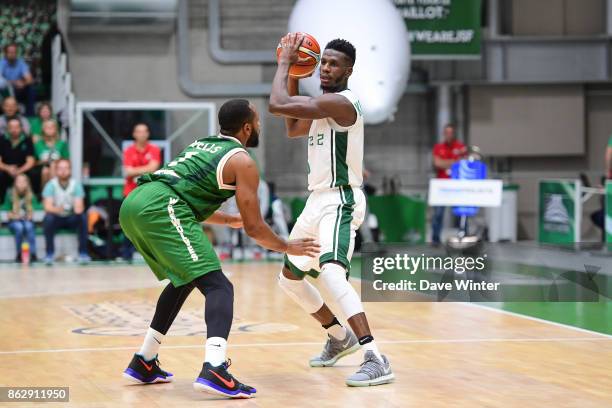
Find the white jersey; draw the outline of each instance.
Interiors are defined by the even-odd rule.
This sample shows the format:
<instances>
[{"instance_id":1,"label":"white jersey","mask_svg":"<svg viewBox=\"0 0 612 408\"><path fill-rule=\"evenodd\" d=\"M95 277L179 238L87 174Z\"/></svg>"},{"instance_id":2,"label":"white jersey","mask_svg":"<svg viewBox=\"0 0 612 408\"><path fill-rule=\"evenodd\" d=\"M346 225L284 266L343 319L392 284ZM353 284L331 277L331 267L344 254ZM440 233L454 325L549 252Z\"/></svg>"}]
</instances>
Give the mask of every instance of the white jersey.
<instances>
[{"instance_id":1,"label":"white jersey","mask_svg":"<svg viewBox=\"0 0 612 408\"><path fill-rule=\"evenodd\" d=\"M362 168L364 144L364 123L361 106L358 99L352 91L348 89L338 93L348 99L353 105L357 114L356 123L347 127L340 126L331 118L313 120L309 131L308 142L308 190L313 191L323 190L348 185L358 188L362 186L363 176Z\"/></svg>"}]
</instances>

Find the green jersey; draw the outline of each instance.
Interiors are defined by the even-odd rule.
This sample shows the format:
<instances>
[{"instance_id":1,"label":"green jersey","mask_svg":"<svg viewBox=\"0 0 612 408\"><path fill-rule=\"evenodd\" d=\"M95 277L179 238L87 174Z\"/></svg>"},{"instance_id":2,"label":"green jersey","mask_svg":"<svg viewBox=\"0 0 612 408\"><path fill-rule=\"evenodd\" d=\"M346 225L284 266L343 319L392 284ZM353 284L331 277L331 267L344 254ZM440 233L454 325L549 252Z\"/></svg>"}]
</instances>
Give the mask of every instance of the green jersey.
<instances>
[{"instance_id":1,"label":"green jersey","mask_svg":"<svg viewBox=\"0 0 612 408\"><path fill-rule=\"evenodd\" d=\"M61 159L69 159L69 151L67 143L61 140L56 141L52 147L47 144L43 138L34 144L35 157L42 162L49 163L56 160Z\"/></svg>"},{"instance_id":2,"label":"green jersey","mask_svg":"<svg viewBox=\"0 0 612 408\"><path fill-rule=\"evenodd\" d=\"M239 140L233 137L222 135L198 139L184 149L179 156L155 172L141 176L138 181L139 185L153 181L160 181L166 184L191 207L198 221L202 221L208 218L220 207L222 203L235 194L236 186L224 184L222 174L224 166L231 156L239 152L246 152Z\"/></svg>"}]
</instances>

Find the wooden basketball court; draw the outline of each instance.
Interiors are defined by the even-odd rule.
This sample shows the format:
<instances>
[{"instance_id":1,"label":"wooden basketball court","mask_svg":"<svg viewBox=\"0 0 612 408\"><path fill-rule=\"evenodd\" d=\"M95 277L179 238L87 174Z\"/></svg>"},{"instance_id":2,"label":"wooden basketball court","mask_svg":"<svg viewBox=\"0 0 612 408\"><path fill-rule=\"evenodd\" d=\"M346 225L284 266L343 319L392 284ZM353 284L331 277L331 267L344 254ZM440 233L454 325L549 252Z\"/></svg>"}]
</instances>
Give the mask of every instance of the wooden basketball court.
<instances>
[{"instance_id":1,"label":"wooden basketball court","mask_svg":"<svg viewBox=\"0 0 612 408\"><path fill-rule=\"evenodd\" d=\"M321 327L287 298L276 286L277 263L231 263L223 266L235 286L235 319L229 341L228 355L232 360L230 371L240 380L257 388L257 398L250 400L227 400L195 392L191 384L201 369L204 353L203 297L194 290L162 346L159 358L163 368L175 374L175 383L144 386L132 385L122 378L122 372L139 346L163 284L158 283L145 265L58 266L52 267L36 266L25 269L9 266L0 267L3 278L0 293L0 365L3 369L0 386L70 386L70 403L57 403L50 406L108 407L129 406L171 407L217 406L247 407L380 407L515 407L612 407L612 336L549 323L463 303L367 303L366 311L381 351L389 357L396 376L396 383L370 388L350 388L344 385L344 378L357 369L361 356L360 351L330 368L309 368L308 359L319 352L325 340ZM9 402L1 406L35 406L30 403Z\"/></svg>"}]
</instances>

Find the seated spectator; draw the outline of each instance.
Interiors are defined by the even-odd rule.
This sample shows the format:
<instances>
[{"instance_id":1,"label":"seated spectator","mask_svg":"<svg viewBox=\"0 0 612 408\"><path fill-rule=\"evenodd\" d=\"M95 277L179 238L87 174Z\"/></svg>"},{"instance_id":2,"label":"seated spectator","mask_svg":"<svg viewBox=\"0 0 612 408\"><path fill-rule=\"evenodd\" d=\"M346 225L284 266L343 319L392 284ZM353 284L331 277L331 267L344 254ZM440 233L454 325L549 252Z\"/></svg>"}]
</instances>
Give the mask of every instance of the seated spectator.
<instances>
[{"instance_id":1,"label":"seated spectator","mask_svg":"<svg viewBox=\"0 0 612 408\"><path fill-rule=\"evenodd\" d=\"M32 262L36 261L36 244L35 227L32 220L33 212L32 206L33 194L28 177L24 174L21 174L16 177L12 193L12 209L8 214L9 224L9 228L15 237L16 257L16 262L22 262L21 253L24 236L28 240Z\"/></svg>"},{"instance_id":2,"label":"seated spectator","mask_svg":"<svg viewBox=\"0 0 612 408\"><path fill-rule=\"evenodd\" d=\"M54 119L53 114L52 107L49 102L43 102L39 104L37 111L37 116L30 119L31 132L31 136L37 140L32 140L35 142L41 137L43 136L43 124L48 120Z\"/></svg>"},{"instance_id":3,"label":"seated spectator","mask_svg":"<svg viewBox=\"0 0 612 408\"><path fill-rule=\"evenodd\" d=\"M46 247L45 263L50 266L55 260L54 236L59 228L74 228L78 234L78 240L79 262L86 263L91 260L87 252L87 222L84 205L84 190L82 185L71 177L71 165L68 159L59 159L56 164L56 176L45 185L43 192L43 201L45 213L43 224Z\"/></svg>"},{"instance_id":4,"label":"seated spectator","mask_svg":"<svg viewBox=\"0 0 612 408\"><path fill-rule=\"evenodd\" d=\"M16 98L8 96L4 99L2 105L3 114L0 118L0 136L6 133L8 121L11 119L15 118L19 120L23 131L26 135L30 135L31 129L29 121L23 116L19 113L19 109Z\"/></svg>"},{"instance_id":5,"label":"seated spectator","mask_svg":"<svg viewBox=\"0 0 612 408\"><path fill-rule=\"evenodd\" d=\"M38 140L34 145L34 152L40 172L40 185L45 186L47 182L55 176L55 167L56 161L62 158L69 159L69 152L67 143L59 139L58 128L57 122L51 119L44 122L42 130L42 139Z\"/></svg>"},{"instance_id":6,"label":"seated spectator","mask_svg":"<svg viewBox=\"0 0 612 408\"><path fill-rule=\"evenodd\" d=\"M15 177L20 174L28 173L31 178L31 170L35 164L34 149L31 139L22 132L21 124L18 119L14 118L9 120L8 125L8 133L4 136L0 138L0 197L4 197L8 188L12 186Z\"/></svg>"},{"instance_id":7,"label":"seated spectator","mask_svg":"<svg viewBox=\"0 0 612 408\"><path fill-rule=\"evenodd\" d=\"M4 47L4 56L0 61L0 75L12 86L15 96L19 102L26 106L26 116L34 116L34 111L35 95L33 85L33 79L28 65L23 58L18 57L18 50L16 44L9 44Z\"/></svg>"}]
</instances>

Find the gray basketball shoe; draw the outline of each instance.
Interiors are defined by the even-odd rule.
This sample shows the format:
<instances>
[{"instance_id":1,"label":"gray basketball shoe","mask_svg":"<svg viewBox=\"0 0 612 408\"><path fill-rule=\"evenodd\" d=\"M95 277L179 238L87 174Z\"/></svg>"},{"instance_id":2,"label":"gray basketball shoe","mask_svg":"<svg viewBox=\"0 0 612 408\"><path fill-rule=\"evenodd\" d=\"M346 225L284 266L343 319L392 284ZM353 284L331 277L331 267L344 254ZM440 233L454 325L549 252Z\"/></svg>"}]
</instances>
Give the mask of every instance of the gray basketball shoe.
<instances>
[{"instance_id":1,"label":"gray basketball shoe","mask_svg":"<svg viewBox=\"0 0 612 408\"><path fill-rule=\"evenodd\" d=\"M328 335L328 339L320 355L312 358L309 362L311 367L325 367L332 366L341 358L357 351L360 347L358 340L351 330L347 329L347 335L345 339L341 340L337 340L332 336Z\"/></svg>"},{"instance_id":2,"label":"gray basketball shoe","mask_svg":"<svg viewBox=\"0 0 612 408\"><path fill-rule=\"evenodd\" d=\"M360 369L354 374L347 378L346 383L349 386L353 386L357 387L362 386L371 386L384 384L392 382L394 379L394 375L391 370L390 363L384 355L382 357L384 361L380 361L372 351L367 351L364 357L364 361L361 365Z\"/></svg>"}]
</instances>

